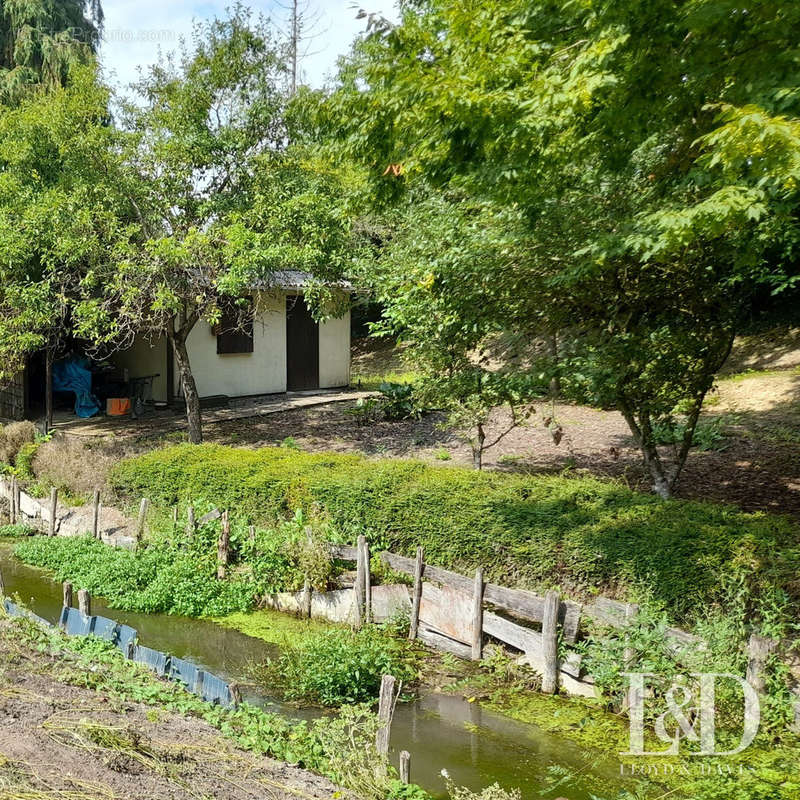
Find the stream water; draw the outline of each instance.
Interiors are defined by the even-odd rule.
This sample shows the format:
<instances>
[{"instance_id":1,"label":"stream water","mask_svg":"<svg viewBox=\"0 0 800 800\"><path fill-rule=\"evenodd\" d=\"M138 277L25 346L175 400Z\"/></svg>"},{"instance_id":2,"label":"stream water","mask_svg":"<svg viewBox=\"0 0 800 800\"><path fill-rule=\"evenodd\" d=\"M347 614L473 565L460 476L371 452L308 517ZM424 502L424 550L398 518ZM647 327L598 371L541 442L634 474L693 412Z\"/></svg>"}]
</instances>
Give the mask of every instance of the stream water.
<instances>
[{"instance_id":1,"label":"stream water","mask_svg":"<svg viewBox=\"0 0 800 800\"><path fill-rule=\"evenodd\" d=\"M600 763L570 742L551 735L534 726L520 723L457 697L431 693L412 702L398 705L392 727L391 756L396 762L400 750L411 752L412 780L437 797L445 797L441 770L445 768L456 783L477 791L496 782L506 789L519 788L525 800L551 800L562 797L571 800L588 800L592 796L613 797L619 787L618 769L611 759ZM247 664L263 661L278 651L275 646L210 621L157 614L129 613L108 608L100 598L92 598L92 611L138 629L140 643L191 661L227 680L247 681ZM29 567L14 558L8 545L0 546L0 565L8 596L17 595L32 611L51 621L57 620L62 606L62 589L44 571ZM245 692L245 700L291 718L312 718L320 711L297 709L262 694ZM566 768L575 778L552 791L552 768Z\"/></svg>"}]
</instances>

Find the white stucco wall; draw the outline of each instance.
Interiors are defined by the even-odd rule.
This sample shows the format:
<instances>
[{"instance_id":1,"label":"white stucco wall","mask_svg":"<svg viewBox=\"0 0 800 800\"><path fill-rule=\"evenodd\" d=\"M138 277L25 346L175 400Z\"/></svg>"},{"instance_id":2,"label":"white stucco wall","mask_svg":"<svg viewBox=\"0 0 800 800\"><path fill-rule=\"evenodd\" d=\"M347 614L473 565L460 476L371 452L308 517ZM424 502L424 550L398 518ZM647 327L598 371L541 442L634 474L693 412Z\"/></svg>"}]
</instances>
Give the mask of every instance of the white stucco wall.
<instances>
[{"instance_id":1,"label":"white stucco wall","mask_svg":"<svg viewBox=\"0 0 800 800\"><path fill-rule=\"evenodd\" d=\"M253 353L217 355L217 339L210 324L200 321L188 336L187 345L191 365L201 398L224 394L230 397L282 392L286 391L286 325L284 296L266 294L259 297L254 325ZM176 382L180 378L176 372Z\"/></svg>"},{"instance_id":2,"label":"white stucco wall","mask_svg":"<svg viewBox=\"0 0 800 800\"><path fill-rule=\"evenodd\" d=\"M287 383L286 354L286 294L259 295L254 328L254 353L217 355L217 341L210 324L200 321L187 338L187 348L200 397L222 395L232 397L285 392ZM350 315L349 310L343 317L326 321L320 325L319 358L320 388L334 388L348 385L350 378ZM119 367L128 369L131 377L160 373L153 386L154 400L167 402L166 339L159 340L153 345L143 339L137 339L133 347L116 355L114 361ZM179 370L175 364L173 392L176 399L182 395Z\"/></svg>"},{"instance_id":3,"label":"white stucco wall","mask_svg":"<svg viewBox=\"0 0 800 800\"><path fill-rule=\"evenodd\" d=\"M153 400L160 402L167 402L167 372L166 339L159 339L153 344L144 338L137 338L130 349L117 353L113 358L113 362L121 369L127 369L131 378L143 377L147 375L160 375L153 382Z\"/></svg>"},{"instance_id":4,"label":"white stucco wall","mask_svg":"<svg viewBox=\"0 0 800 800\"><path fill-rule=\"evenodd\" d=\"M329 388L340 387L349 385L350 379L351 349L351 330L350 311L342 317L325 321L320 325L319 358L320 362L319 366L320 388Z\"/></svg>"}]
</instances>

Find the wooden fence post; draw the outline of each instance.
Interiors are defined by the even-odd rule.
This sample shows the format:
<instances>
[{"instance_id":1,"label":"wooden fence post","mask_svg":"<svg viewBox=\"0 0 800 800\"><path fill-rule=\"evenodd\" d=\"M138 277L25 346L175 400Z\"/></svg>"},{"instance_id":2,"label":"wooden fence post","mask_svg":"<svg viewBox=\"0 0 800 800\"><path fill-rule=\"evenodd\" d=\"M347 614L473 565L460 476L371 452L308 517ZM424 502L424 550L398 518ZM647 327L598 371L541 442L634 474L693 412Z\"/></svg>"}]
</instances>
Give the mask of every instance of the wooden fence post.
<instances>
[{"instance_id":1,"label":"wooden fence post","mask_svg":"<svg viewBox=\"0 0 800 800\"><path fill-rule=\"evenodd\" d=\"M1 570L0 573L0 597L5 597L5 586L4 581Z\"/></svg>"},{"instance_id":2,"label":"wooden fence post","mask_svg":"<svg viewBox=\"0 0 800 800\"><path fill-rule=\"evenodd\" d=\"M21 498L21 487L19 482L14 475L14 504L15 518L17 523L22 523Z\"/></svg>"},{"instance_id":3,"label":"wooden fence post","mask_svg":"<svg viewBox=\"0 0 800 800\"><path fill-rule=\"evenodd\" d=\"M221 528L221 532L218 543L218 559L217 576L218 580L223 580L226 576L227 568L230 558L230 529L229 514L226 509L222 514Z\"/></svg>"},{"instance_id":4,"label":"wooden fence post","mask_svg":"<svg viewBox=\"0 0 800 800\"><path fill-rule=\"evenodd\" d=\"M360 537L359 541L362 547L362 558L364 565L363 582L364 580L364 622L369 625L372 620L372 595L369 545L364 537ZM363 538L363 543L360 542Z\"/></svg>"},{"instance_id":5,"label":"wooden fence post","mask_svg":"<svg viewBox=\"0 0 800 800\"><path fill-rule=\"evenodd\" d=\"M12 475L11 479L9 503L9 523L14 526L17 522L17 480L16 475Z\"/></svg>"},{"instance_id":6,"label":"wooden fence post","mask_svg":"<svg viewBox=\"0 0 800 800\"><path fill-rule=\"evenodd\" d=\"M136 539L137 545L140 543L144 535L146 522L146 518L149 506L149 501L147 498L143 498L140 505L136 531Z\"/></svg>"},{"instance_id":7,"label":"wooden fence post","mask_svg":"<svg viewBox=\"0 0 800 800\"><path fill-rule=\"evenodd\" d=\"M746 674L746 680L757 693L764 694L766 687L766 683L764 674L767 660L779 643L773 639L752 633L748 643L748 660Z\"/></svg>"},{"instance_id":8,"label":"wooden fence post","mask_svg":"<svg viewBox=\"0 0 800 800\"><path fill-rule=\"evenodd\" d=\"M630 646L630 635L626 630L625 637L625 647L623 653L624 666L626 671L631 671L635 660L635 651ZM625 609L625 623L627 627L639 612L639 606L635 604L626 604ZM626 713L630 707L630 693L631 689L623 696L621 704L621 710Z\"/></svg>"},{"instance_id":9,"label":"wooden fence post","mask_svg":"<svg viewBox=\"0 0 800 800\"><path fill-rule=\"evenodd\" d=\"M305 576L303 592L303 602L302 609L304 618L309 619L311 618L312 608L312 590L310 578L308 572ZM307 542L309 549L313 546L313 533L310 526L305 529Z\"/></svg>"},{"instance_id":10,"label":"wooden fence post","mask_svg":"<svg viewBox=\"0 0 800 800\"><path fill-rule=\"evenodd\" d=\"M179 506L176 504L173 508L173 525L176 527L179 519Z\"/></svg>"},{"instance_id":11,"label":"wooden fence post","mask_svg":"<svg viewBox=\"0 0 800 800\"><path fill-rule=\"evenodd\" d=\"M232 681L229 685L229 690L234 707L238 707L242 701L240 688L238 683Z\"/></svg>"},{"instance_id":12,"label":"wooden fence post","mask_svg":"<svg viewBox=\"0 0 800 800\"><path fill-rule=\"evenodd\" d=\"M545 597L542 630L542 659L543 665L542 692L546 694L553 694L557 691L558 685L557 625L560 602L559 593L552 591L547 593Z\"/></svg>"},{"instance_id":13,"label":"wooden fence post","mask_svg":"<svg viewBox=\"0 0 800 800\"><path fill-rule=\"evenodd\" d=\"M93 499L93 519L92 528L93 538L97 539L101 539L99 523L100 519L100 493L99 489L95 489Z\"/></svg>"},{"instance_id":14,"label":"wooden fence post","mask_svg":"<svg viewBox=\"0 0 800 800\"><path fill-rule=\"evenodd\" d=\"M472 660L476 661L480 661L482 657L483 635L483 606L484 584L484 572L481 566L476 571L474 580L473 597L472 643Z\"/></svg>"},{"instance_id":15,"label":"wooden fence post","mask_svg":"<svg viewBox=\"0 0 800 800\"><path fill-rule=\"evenodd\" d=\"M410 784L410 768L411 756L408 751L402 751L400 754L400 768L399 773L401 782L404 784Z\"/></svg>"},{"instance_id":16,"label":"wooden fence post","mask_svg":"<svg viewBox=\"0 0 800 800\"><path fill-rule=\"evenodd\" d=\"M57 510L58 498L58 489L54 487L51 490L50 507L49 536L54 537L56 534Z\"/></svg>"},{"instance_id":17,"label":"wooden fence post","mask_svg":"<svg viewBox=\"0 0 800 800\"><path fill-rule=\"evenodd\" d=\"M73 585L69 582L64 582L62 587L63 597L63 601L62 603L63 607L70 608L72 607L73 595Z\"/></svg>"},{"instance_id":18,"label":"wooden fence post","mask_svg":"<svg viewBox=\"0 0 800 800\"><path fill-rule=\"evenodd\" d=\"M80 612L87 616L91 616L91 597L88 590L82 589L78 591L78 603Z\"/></svg>"},{"instance_id":19,"label":"wooden fence post","mask_svg":"<svg viewBox=\"0 0 800 800\"><path fill-rule=\"evenodd\" d=\"M358 537L357 545L356 549L357 553L357 563L356 576L354 588L355 626L358 630L362 625L363 617L363 594L364 580L363 543L366 539L363 535Z\"/></svg>"},{"instance_id":20,"label":"wooden fence post","mask_svg":"<svg viewBox=\"0 0 800 800\"><path fill-rule=\"evenodd\" d=\"M419 623L419 618L422 594L422 583L424 568L424 548L418 545L417 549L414 576L414 581L411 616L409 634L409 639L413 641L417 638Z\"/></svg>"},{"instance_id":21,"label":"wooden fence post","mask_svg":"<svg viewBox=\"0 0 800 800\"><path fill-rule=\"evenodd\" d=\"M196 528L196 524L194 507L190 504L187 509L187 525L186 529L187 537L191 540L195 534Z\"/></svg>"},{"instance_id":22,"label":"wooden fence post","mask_svg":"<svg viewBox=\"0 0 800 800\"><path fill-rule=\"evenodd\" d=\"M256 540L256 529L254 525L250 525L249 528L249 540L251 544L254 544Z\"/></svg>"},{"instance_id":23,"label":"wooden fence post","mask_svg":"<svg viewBox=\"0 0 800 800\"><path fill-rule=\"evenodd\" d=\"M394 703L394 691L396 680L394 676L385 674L382 678L379 700L378 718L381 725L376 735L376 747L380 756L386 758L388 754Z\"/></svg>"}]
</instances>

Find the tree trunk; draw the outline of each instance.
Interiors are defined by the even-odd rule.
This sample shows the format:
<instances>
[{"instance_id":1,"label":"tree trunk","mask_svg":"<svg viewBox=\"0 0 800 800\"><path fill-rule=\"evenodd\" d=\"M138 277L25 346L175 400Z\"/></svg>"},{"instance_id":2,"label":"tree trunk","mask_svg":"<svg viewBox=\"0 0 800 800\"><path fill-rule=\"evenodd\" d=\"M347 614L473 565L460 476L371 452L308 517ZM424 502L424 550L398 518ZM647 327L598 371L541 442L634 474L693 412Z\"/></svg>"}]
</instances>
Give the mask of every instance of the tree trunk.
<instances>
[{"instance_id":1,"label":"tree trunk","mask_svg":"<svg viewBox=\"0 0 800 800\"><path fill-rule=\"evenodd\" d=\"M176 360L179 368L186 407L189 441L193 444L201 444L203 440L202 427L202 417L199 396L195 380L192 373L189 357L185 342L185 336L176 334L171 337Z\"/></svg>"},{"instance_id":2,"label":"tree trunk","mask_svg":"<svg viewBox=\"0 0 800 800\"><path fill-rule=\"evenodd\" d=\"M476 470L482 470L482 456L484 449L486 435L482 424L478 422L477 429L477 434L476 441L473 442L472 451L473 449L473 465Z\"/></svg>"},{"instance_id":3,"label":"tree trunk","mask_svg":"<svg viewBox=\"0 0 800 800\"><path fill-rule=\"evenodd\" d=\"M549 339L549 345L550 355L553 361L553 365L556 366L558 361L558 341L557 334L552 334ZM561 392L561 383L560 378L556 373L550 382L550 394L554 399L560 396Z\"/></svg>"},{"instance_id":4,"label":"tree trunk","mask_svg":"<svg viewBox=\"0 0 800 800\"><path fill-rule=\"evenodd\" d=\"M644 463L653 481L653 489L656 494L663 499L669 499L672 495L674 483L667 474L653 439L649 415L646 411L639 414L641 424L637 423L633 410L620 401L619 408L629 427L634 439L642 454Z\"/></svg>"},{"instance_id":5,"label":"tree trunk","mask_svg":"<svg viewBox=\"0 0 800 800\"><path fill-rule=\"evenodd\" d=\"M48 346L46 351L45 378L45 401L46 405L45 422L45 435L51 432L53 425L53 389L52 370L54 358L54 351L52 346Z\"/></svg>"}]
</instances>

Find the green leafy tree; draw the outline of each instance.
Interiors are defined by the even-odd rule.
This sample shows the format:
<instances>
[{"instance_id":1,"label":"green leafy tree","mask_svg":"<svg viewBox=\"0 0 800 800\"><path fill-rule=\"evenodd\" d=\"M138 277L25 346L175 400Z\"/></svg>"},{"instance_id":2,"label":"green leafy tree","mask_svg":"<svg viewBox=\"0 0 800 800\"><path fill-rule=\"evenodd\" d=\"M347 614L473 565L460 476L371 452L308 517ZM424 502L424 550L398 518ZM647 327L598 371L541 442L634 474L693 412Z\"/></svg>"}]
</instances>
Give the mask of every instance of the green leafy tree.
<instances>
[{"instance_id":1,"label":"green leafy tree","mask_svg":"<svg viewBox=\"0 0 800 800\"><path fill-rule=\"evenodd\" d=\"M121 110L123 176L117 194L134 209L137 231L96 276L97 292L78 309L79 331L101 347L126 347L137 336L168 339L175 355L186 405L190 442L203 440L200 402L187 347L187 337L201 319L217 325L225 309L236 309L240 325L250 316L253 293L280 285L282 271L299 268L314 277L306 293L319 315L342 313L342 299L330 283L341 277L352 255L349 220L338 204L337 175L287 146L285 66L270 28L238 5L228 17L196 26L192 48L152 68L135 87L138 96Z\"/></svg>"},{"instance_id":2,"label":"green leafy tree","mask_svg":"<svg viewBox=\"0 0 800 800\"><path fill-rule=\"evenodd\" d=\"M84 301L91 289L93 273L111 259L120 238L125 236L125 221L132 213L128 204L118 202L118 172L109 156L113 151L114 133L107 123L108 91L97 83L92 65L74 70L68 86L27 96L18 106L0 113L0 250L3 254L0 272L0 381L10 378L24 366L28 354L45 349L49 368L59 347L71 336L76 305ZM47 423L52 417L51 395L48 391Z\"/></svg>"},{"instance_id":3,"label":"green leafy tree","mask_svg":"<svg viewBox=\"0 0 800 800\"><path fill-rule=\"evenodd\" d=\"M796 45L800 5L769 0L746 7L726 0L661 0L521 2L430 0L403 5L400 25L375 25L342 68L340 86L321 106L317 120L365 170L373 199L392 203L422 184L460 192L518 213L526 223L525 253L510 267L504 258L486 259L482 266L498 281L511 269L518 274L516 298L497 312L497 326L536 338L558 335L559 347L553 367L597 401L618 407L628 423L658 494L671 496L686 459L703 402L756 293L790 291L798 285L800 125L800 61ZM684 440L670 454L656 447L654 425L674 425L678 410L686 417ZM452 281L450 291L470 296L473 283ZM465 301L460 312L469 315L476 304Z\"/></svg>"},{"instance_id":4,"label":"green leafy tree","mask_svg":"<svg viewBox=\"0 0 800 800\"><path fill-rule=\"evenodd\" d=\"M458 431L472 448L474 466L481 470L484 453L531 416L531 399L542 395L542 380L536 375L495 364L486 341L502 332L502 320L509 307L517 302L522 274L514 269L527 233L517 215L486 203L476 203L457 195L450 197L420 193L410 197L390 220L391 235L383 245L378 258L365 261L363 280L371 286L385 311L375 333L390 335L409 345L407 351L421 377L417 401L426 406L447 411L448 426ZM490 427L493 409L506 405L510 422Z\"/></svg>"},{"instance_id":5,"label":"green leafy tree","mask_svg":"<svg viewBox=\"0 0 800 800\"><path fill-rule=\"evenodd\" d=\"M0 99L4 102L18 102L32 87L41 86L48 90L61 86L66 82L70 68L79 63L88 63L97 49L102 28L103 14L100 0L5 0L0 7Z\"/></svg>"}]
</instances>

